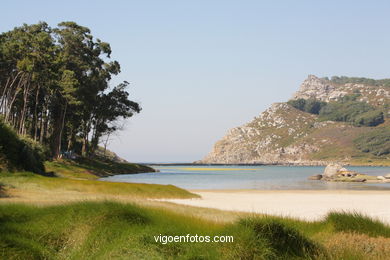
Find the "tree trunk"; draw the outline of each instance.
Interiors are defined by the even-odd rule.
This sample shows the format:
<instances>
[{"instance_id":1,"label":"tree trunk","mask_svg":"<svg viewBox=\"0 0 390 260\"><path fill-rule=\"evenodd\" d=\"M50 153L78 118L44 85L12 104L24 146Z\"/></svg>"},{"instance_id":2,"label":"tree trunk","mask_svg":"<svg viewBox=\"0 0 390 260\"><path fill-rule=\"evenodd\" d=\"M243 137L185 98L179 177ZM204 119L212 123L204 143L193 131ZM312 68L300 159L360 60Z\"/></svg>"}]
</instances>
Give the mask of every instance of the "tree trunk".
<instances>
[{"instance_id":1,"label":"tree trunk","mask_svg":"<svg viewBox=\"0 0 390 260\"><path fill-rule=\"evenodd\" d=\"M19 127L19 134L23 135L24 131L26 115L27 107L28 97L30 85L30 81L25 87L23 93L23 107L21 113Z\"/></svg>"},{"instance_id":2,"label":"tree trunk","mask_svg":"<svg viewBox=\"0 0 390 260\"><path fill-rule=\"evenodd\" d=\"M25 81L24 77L22 76L15 90L14 94L12 98L8 103L7 106L7 110L5 116L5 121L8 121L12 108L13 104L14 103L17 96L21 88ZM10 88L9 95L11 94L11 90Z\"/></svg>"},{"instance_id":3,"label":"tree trunk","mask_svg":"<svg viewBox=\"0 0 390 260\"><path fill-rule=\"evenodd\" d=\"M40 84L39 86L38 84L36 93L35 98L34 116L33 122L34 128L34 141L37 141L38 131L38 106L39 96Z\"/></svg>"},{"instance_id":4,"label":"tree trunk","mask_svg":"<svg viewBox=\"0 0 390 260\"><path fill-rule=\"evenodd\" d=\"M61 157L61 149L62 133L64 125L64 124L67 105L65 102L65 107L63 110L61 105L58 106L57 111L57 116L53 115L55 116L55 120L53 123L53 129L51 146L52 148L52 158L57 159Z\"/></svg>"}]
</instances>

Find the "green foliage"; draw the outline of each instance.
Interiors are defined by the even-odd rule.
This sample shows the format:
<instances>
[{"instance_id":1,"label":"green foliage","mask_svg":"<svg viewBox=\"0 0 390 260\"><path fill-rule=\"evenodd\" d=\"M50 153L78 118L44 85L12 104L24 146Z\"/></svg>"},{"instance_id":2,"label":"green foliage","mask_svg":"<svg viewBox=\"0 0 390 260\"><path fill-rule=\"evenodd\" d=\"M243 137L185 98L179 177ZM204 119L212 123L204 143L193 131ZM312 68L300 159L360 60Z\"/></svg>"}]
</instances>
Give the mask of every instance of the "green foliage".
<instances>
[{"instance_id":1,"label":"green foliage","mask_svg":"<svg viewBox=\"0 0 390 260\"><path fill-rule=\"evenodd\" d=\"M354 142L358 149L364 152L373 154L377 156L385 155L390 154L390 126L385 126L387 127L381 127L367 133L362 134L357 138L354 141Z\"/></svg>"},{"instance_id":2,"label":"green foliage","mask_svg":"<svg viewBox=\"0 0 390 260\"><path fill-rule=\"evenodd\" d=\"M240 224L254 232L254 239L260 239L264 240L278 258L289 259L300 257L311 258L319 255L321 251L320 246L297 230L275 219L258 218L241 219Z\"/></svg>"},{"instance_id":3,"label":"green foliage","mask_svg":"<svg viewBox=\"0 0 390 260\"><path fill-rule=\"evenodd\" d=\"M20 135L30 135L33 139L50 148L52 157L59 158L62 152L73 150L74 140L83 139L82 155L91 155L99 143L101 137L120 129L118 121L132 116L141 110L139 104L130 100L127 90L128 83L124 82L115 87L109 85L111 78L120 73L120 64L114 60L110 60L111 48L109 44L93 37L90 30L73 22L62 22L55 28L50 28L46 22L30 25L24 24L0 35L0 101L3 106L1 110L5 122L9 123Z\"/></svg>"},{"instance_id":4,"label":"green foliage","mask_svg":"<svg viewBox=\"0 0 390 260\"><path fill-rule=\"evenodd\" d=\"M289 100L287 103L292 106L302 111L307 112L313 114L319 114L320 110L326 105L326 102L319 101L315 99L304 99L300 98L300 99L293 100Z\"/></svg>"},{"instance_id":5,"label":"green foliage","mask_svg":"<svg viewBox=\"0 0 390 260\"><path fill-rule=\"evenodd\" d=\"M390 226L384 224L378 220L375 220L361 214L357 213L347 213L333 212L329 213L325 221L329 223L334 227L336 231L341 232L353 232L367 235L372 237L376 237L380 236L385 237L390 237Z\"/></svg>"},{"instance_id":6,"label":"green foliage","mask_svg":"<svg viewBox=\"0 0 390 260\"><path fill-rule=\"evenodd\" d=\"M346 240L340 241L338 249L324 246L322 242L335 239L340 235L351 234L350 239L356 234L366 234L365 240L381 236L386 238L390 236L389 226L358 214L340 213L330 213L323 222L309 222L273 217L255 217L245 218L233 223L218 223L164 209L138 206L130 204L107 202L84 202L45 207L36 207L19 204L0 204L0 258L5 259L266 259L365 259L364 256L371 256L357 251L339 250L346 247ZM161 235L187 235L225 235L234 237L233 243L171 243L163 244L155 241L154 236ZM351 240L360 244L355 247L365 247L364 241ZM381 259L387 259L385 251ZM379 240L385 243L389 240Z\"/></svg>"},{"instance_id":7,"label":"green foliage","mask_svg":"<svg viewBox=\"0 0 390 260\"><path fill-rule=\"evenodd\" d=\"M179 198L183 199L190 198L199 198L199 196L188 191L172 185L146 184L142 183L134 183L114 182L104 181L93 179L88 179L87 172L78 172L78 174L65 173L62 171L54 173L61 177L49 177L36 174L29 172L15 172L11 173L5 172L0 174L0 182L6 187L12 187L20 191L20 193L38 192L47 191L47 199L51 201L51 196L56 194L65 195L67 200L80 200L80 196L88 196L92 194L98 198L107 199L106 195L113 195L126 196L123 198L132 199L148 198L150 199L173 198ZM70 167L69 170L73 171L74 167ZM81 170L76 168L76 170Z\"/></svg>"},{"instance_id":8,"label":"green foliage","mask_svg":"<svg viewBox=\"0 0 390 260\"><path fill-rule=\"evenodd\" d=\"M108 202L100 203L87 202L61 206L41 207L35 207L19 205L0 205L0 249L0 257L6 259L59 259L106 259L113 258L136 259L217 259L261 259L289 259L296 257L308 259L313 258L318 254L319 246L294 229L273 221L264 221L260 219L256 219L235 224L221 225L190 216L185 216L164 210L145 208L129 204L112 203ZM184 235L188 234L201 236L228 235L232 236L236 242L230 243L173 243L163 244L155 241L154 236L165 235Z\"/></svg>"},{"instance_id":9,"label":"green foliage","mask_svg":"<svg viewBox=\"0 0 390 260\"><path fill-rule=\"evenodd\" d=\"M335 76L331 77L330 81L337 84L345 84L350 83L357 84L361 84L373 86L379 86L390 87L390 79L385 79L377 80L368 78L360 77L354 77L338 76ZM327 78L326 78L326 79L330 80Z\"/></svg>"},{"instance_id":10,"label":"green foliage","mask_svg":"<svg viewBox=\"0 0 390 260\"><path fill-rule=\"evenodd\" d=\"M297 99L289 100L287 103L297 109L303 111L305 111L304 106L305 108L306 100L307 99L299 98L301 99Z\"/></svg>"},{"instance_id":11,"label":"green foliage","mask_svg":"<svg viewBox=\"0 0 390 260\"><path fill-rule=\"evenodd\" d=\"M117 162L110 159L96 158L85 158L81 157L74 160L55 160L45 163L47 171L53 172L57 175L62 177L66 177L82 179L96 179L100 177L104 177L113 175L124 174L130 174L146 172L156 172L153 168L143 165L131 163L121 162Z\"/></svg>"},{"instance_id":12,"label":"green foliage","mask_svg":"<svg viewBox=\"0 0 390 260\"><path fill-rule=\"evenodd\" d=\"M45 170L43 163L45 159L45 154L43 148L38 144L27 138L21 138L17 135L13 129L0 120L0 155L4 161L4 165L7 170L24 170L42 174Z\"/></svg>"},{"instance_id":13,"label":"green foliage","mask_svg":"<svg viewBox=\"0 0 390 260\"><path fill-rule=\"evenodd\" d=\"M366 112L359 115L355 118L353 123L356 125L361 126L376 126L383 123L384 121L384 116L382 111L378 110L372 110L367 112Z\"/></svg>"},{"instance_id":14,"label":"green foliage","mask_svg":"<svg viewBox=\"0 0 390 260\"><path fill-rule=\"evenodd\" d=\"M368 104L364 102L360 102L356 100L361 94L357 93L356 94L344 96L340 100L328 103L320 101L313 99L302 99L290 100L286 103L302 111L307 112L312 114L316 114L320 115L320 120L338 121L345 122L349 122L357 126L376 126L384 122L384 115L382 111L375 108Z\"/></svg>"},{"instance_id":15,"label":"green foliage","mask_svg":"<svg viewBox=\"0 0 390 260\"><path fill-rule=\"evenodd\" d=\"M364 102L351 101L347 101L335 102L331 102L320 111L320 116L322 120L340 121L345 122L354 122L355 118L360 115L366 112L373 110L372 106Z\"/></svg>"},{"instance_id":16,"label":"green foliage","mask_svg":"<svg viewBox=\"0 0 390 260\"><path fill-rule=\"evenodd\" d=\"M331 102L329 103L320 110L320 120L327 120L334 121L349 122L357 126L376 126L384 122L384 116L382 111L376 109L370 105L364 102L360 102L356 100L357 95L353 96L346 96L339 101Z\"/></svg>"}]
</instances>

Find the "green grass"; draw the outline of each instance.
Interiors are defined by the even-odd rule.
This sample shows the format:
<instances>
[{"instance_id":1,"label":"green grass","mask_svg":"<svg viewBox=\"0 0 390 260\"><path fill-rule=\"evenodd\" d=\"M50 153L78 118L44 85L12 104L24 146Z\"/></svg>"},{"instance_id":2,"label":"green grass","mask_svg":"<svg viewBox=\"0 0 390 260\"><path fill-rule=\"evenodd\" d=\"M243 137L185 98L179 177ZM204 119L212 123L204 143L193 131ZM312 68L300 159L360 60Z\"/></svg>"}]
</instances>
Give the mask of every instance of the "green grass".
<instances>
[{"instance_id":1,"label":"green grass","mask_svg":"<svg viewBox=\"0 0 390 260\"><path fill-rule=\"evenodd\" d=\"M336 231L341 232L341 231L346 232L353 232L361 234L365 234L372 237L376 237L380 236L390 238L390 227L384 224L377 220L372 219L368 217L358 213L347 213L333 212L328 215L326 221L330 223Z\"/></svg>"},{"instance_id":2,"label":"green grass","mask_svg":"<svg viewBox=\"0 0 390 260\"><path fill-rule=\"evenodd\" d=\"M43 161L44 163L45 153L44 148L37 143L30 139L26 137L22 137L17 134L11 127L0 118L0 170L22 170L31 171L37 173L43 173L45 172Z\"/></svg>"},{"instance_id":3,"label":"green grass","mask_svg":"<svg viewBox=\"0 0 390 260\"><path fill-rule=\"evenodd\" d=\"M388 235L389 227L377 221L355 214L332 213L322 222L307 222L284 218L255 216L243 218L233 223L222 223L182 214L167 209L109 202L83 202L58 206L37 207L18 204L0 205L0 259L7 259L386 259L390 254L390 248L378 246L381 252L372 247L370 252L364 251L367 241L375 243L381 242L384 246L389 243ZM229 243L171 243L163 244L155 241L153 236L164 235L201 235L205 236L224 235L233 236L235 242ZM340 239L344 238L357 243L357 246ZM359 250L352 250L350 246L356 246Z\"/></svg>"},{"instance_id":4,"label":"green grass","mask_svg":"<svg viewBox=\"0 0 390 260\"><path fill-rule=\"evenodd\" d=\"M145 184L139 183L128 183L110 182L94 180L84 180L56 177L47 177L27 172L20 172L18 173L0 173L0 182L4 184L6 188L12 188L20 190L21 192L30 191L39 191L56 193L75 192L79 192L81 197L82 194L111 195L117 195L144 198L193 198L198 196L178 187L171 185ZM70 193L68 196L72 196Z\"/></svg>"},{"instance_id":5,"label":"green grass","mask_svg":"<svg viewBox=\"0 0 390 260\"><path fill-rule=\"evenodd\" d=\"M75 160L63 160L49 161L45 162L46 172L54 172L58 176L71 178L92 179L96 179L100 177L110 176L117 174L130 174L148 172L154 172L154 169L145 165L136 164L132 163L121 163L110 160L82 158L79 158Z\"/></svg>"}]
</instances>

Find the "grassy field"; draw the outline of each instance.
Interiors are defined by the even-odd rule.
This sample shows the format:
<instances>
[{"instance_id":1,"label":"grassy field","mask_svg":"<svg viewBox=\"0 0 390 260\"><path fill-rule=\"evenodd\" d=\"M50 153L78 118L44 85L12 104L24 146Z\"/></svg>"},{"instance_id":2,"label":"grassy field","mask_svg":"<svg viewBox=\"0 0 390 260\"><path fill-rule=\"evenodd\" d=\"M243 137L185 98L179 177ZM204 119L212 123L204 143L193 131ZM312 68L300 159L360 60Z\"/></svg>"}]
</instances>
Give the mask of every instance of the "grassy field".
<instances>
[{"instance_id":1,"label":"grassy field","mask_svg":"<svg viewBox=\"0 0 390 260\"><path fill-rule=\"evenodd\" d=\"M390 227L359 215L335 213L330 214L323 222L306 222L283 218L254 216L240 218L232 223L207 220L203 218L175 212L162 207L155 207L109 202L81 202L59 206L37 207L17 204L11 205L0 205L0 258L5 259L390 259ZM169 243L165 244L155 241L154 236L165 235L188 235L186 234L202 236L233 236L233 242L219 243Z\"/></svg>"}]
</instances>

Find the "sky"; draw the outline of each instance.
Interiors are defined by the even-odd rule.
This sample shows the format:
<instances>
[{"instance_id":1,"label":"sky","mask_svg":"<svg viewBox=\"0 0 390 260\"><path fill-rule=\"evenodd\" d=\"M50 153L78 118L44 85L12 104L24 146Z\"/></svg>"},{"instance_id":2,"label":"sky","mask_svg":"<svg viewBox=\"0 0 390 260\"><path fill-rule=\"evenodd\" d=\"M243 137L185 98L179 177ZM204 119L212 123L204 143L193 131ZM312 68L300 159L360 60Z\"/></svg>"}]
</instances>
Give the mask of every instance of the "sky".
<instances>
[{"instance_id":1,"label":"sky","mask_svg":"<svg viewBox=\"0 0 390 260\"><path fill-rule=\"evenodd\" d=\"M124 128L110 141L109 148L125 159L135 162L191 162L203 158L212 148L214 143L225 135L229 129L246 123L262 112L272 103L287 101L310 73L320 77L338 75L378 78L390 78L390 1L314 1L310 0L284 1L243 0L239 1L182 0L94 1L45 1L1 0L0 32L8 31L24 23L30 24L45 21L54 28L60 21L74 21L89 28L94 36L111 44L113 58L121 64L121 73L111 81L113 86L124 80L130 82L130 98L140 103L143 111L125 122Z\"/></svg>"}]
</instances>

